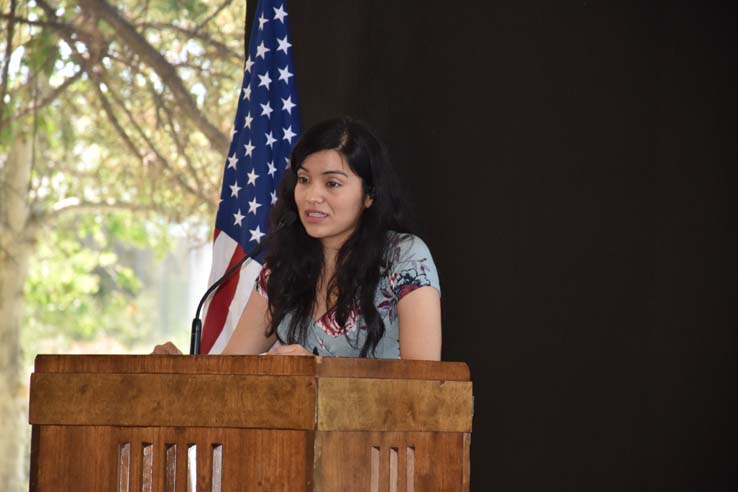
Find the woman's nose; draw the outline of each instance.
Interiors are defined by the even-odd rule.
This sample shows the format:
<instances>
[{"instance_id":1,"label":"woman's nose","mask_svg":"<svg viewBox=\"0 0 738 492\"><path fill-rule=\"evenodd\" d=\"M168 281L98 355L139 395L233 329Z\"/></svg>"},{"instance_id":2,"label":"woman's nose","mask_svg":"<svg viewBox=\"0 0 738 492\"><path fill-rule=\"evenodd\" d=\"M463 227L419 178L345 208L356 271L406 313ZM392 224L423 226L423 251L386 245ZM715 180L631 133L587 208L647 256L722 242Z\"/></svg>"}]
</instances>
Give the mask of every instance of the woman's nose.
<instances>
[{"instance_id":1,"label":"woman's nose","mask_svg":"<svg viewBox=\"0 0 738 492\"><path fill-rule=\"evenodd\" d=\"M307 194L306 198L308 202L313 203L321 203L324 199L322 187L317 185L313 184L308 187Z\"/></svg>"}]
</instances>

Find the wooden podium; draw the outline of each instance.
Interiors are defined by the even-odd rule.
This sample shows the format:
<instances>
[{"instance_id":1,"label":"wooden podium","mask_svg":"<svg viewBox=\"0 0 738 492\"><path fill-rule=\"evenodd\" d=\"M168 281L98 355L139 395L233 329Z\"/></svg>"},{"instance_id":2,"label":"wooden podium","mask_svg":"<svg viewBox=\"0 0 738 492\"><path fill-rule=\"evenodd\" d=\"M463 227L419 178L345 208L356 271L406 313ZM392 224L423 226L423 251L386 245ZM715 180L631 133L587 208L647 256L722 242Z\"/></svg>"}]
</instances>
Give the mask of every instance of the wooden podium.
<instances>
[{"instance_id":1,"label":"wooden podium","mask_svg":"<svg viewBox=\"0 0 738 492\"><path fill-rule=\"evenodd\" d=\"M33 425L30 484L31 491L280 491L452 492L469 490L469 453L473 401L469 370L464 363L308 357L261 356L42 356L37 356L31 382L29 422Z\"/></svg>"}]
</instances>

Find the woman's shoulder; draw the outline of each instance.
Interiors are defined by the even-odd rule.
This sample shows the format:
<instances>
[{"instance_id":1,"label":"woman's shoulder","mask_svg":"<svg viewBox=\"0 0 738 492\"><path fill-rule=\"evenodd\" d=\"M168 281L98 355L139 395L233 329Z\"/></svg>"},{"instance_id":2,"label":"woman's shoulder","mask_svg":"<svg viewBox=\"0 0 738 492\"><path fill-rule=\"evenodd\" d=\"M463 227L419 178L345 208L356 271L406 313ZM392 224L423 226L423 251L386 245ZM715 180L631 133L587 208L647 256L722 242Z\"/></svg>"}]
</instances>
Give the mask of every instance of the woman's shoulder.
<instances>
[{"instance_id":1,"label":"woman's shoulder","mask_svg":"<svg viewBox=\"0 0 738 492\"><path fill-rule=\"evenodd\" d=\"M419 237L413 234L393 232L390 241L389 261L390 265L390 285L398 299L415 289L425 286L432 286L440 292L440 284L437 269L427 244Z\"/></svg>"},{"instance_id":2,"label":"woman's shoulder","mask_svg":"<svg viewBox=\"0 0 738 492\"><path fill-rule=\"evenodd\" d=\"M414 260L418 260L426 258L432 261L430 250L427 245L419 236L409 233L404 233L391 231L388 233L389 245L389 259L391 263Z\"/></svg>"}]
</instances>

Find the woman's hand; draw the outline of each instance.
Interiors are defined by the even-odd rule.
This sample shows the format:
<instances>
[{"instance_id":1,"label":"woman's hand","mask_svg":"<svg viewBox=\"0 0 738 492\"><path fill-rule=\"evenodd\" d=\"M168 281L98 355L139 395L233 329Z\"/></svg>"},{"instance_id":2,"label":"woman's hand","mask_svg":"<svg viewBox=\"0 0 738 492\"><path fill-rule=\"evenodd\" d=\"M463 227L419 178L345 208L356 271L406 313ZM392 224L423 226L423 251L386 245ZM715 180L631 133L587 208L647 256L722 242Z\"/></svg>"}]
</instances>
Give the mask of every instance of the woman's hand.
<instances>
[{"instance_id":1,"label":"woman's hand","mask_svg":"<svg viewBox=\"0 0 738 492\"><path fill-rule=\"evenodd\" d=\"M267 355L278 355L301 356L312 356L315 355L305 349L302 345L296 344L292 344L288 345L281 345L274 347L269 351Z\"/></svg>"},{"instance_id":2,"label":"woman's hand","mask_svg":"<svg viewBox=\"0 0 738 492\"><path fill-rule=\"evenodd\" d=\"M160 345L156 345L152 354L157 355L182 355L182 353L173 343L168 341Z\"/></svg>"}]
</instances>

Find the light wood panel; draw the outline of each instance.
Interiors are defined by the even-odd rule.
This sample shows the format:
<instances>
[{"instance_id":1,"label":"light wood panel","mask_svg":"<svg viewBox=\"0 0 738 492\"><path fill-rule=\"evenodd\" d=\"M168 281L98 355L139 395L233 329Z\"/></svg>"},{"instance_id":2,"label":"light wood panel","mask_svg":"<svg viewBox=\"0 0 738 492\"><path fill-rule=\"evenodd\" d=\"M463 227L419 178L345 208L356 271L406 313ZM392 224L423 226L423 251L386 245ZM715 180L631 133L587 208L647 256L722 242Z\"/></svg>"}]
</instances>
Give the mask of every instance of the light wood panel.
<instances>
[{"instance_id":1,"label":"light wood panel","mask_svg":"<svg viewBox=\"0 0 738 492\"><path fill-rule=\"evenodd\" d=\"M317 357L316 362L316 374L320 377L339 377L387 379L413 379L451 381L469 381L471 376L467 364L460 362L416 361L385 359L372 359L324 357Z\"/></svg>"},{"instance_id":2,"label":"light wood panel","mask_svg":"<svg viewBox=\"0 0 738 492\"><path fill-rule=\"evenodd\" d=\"M318 418L317 429L322 431L355 430L382 431L421 431L470 432L472 421L472 383L453 381L397 380L354 378L334 378L320 377L318 388Z\"/></svg>"}]
</instances>

